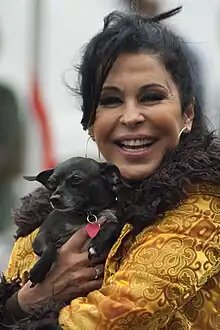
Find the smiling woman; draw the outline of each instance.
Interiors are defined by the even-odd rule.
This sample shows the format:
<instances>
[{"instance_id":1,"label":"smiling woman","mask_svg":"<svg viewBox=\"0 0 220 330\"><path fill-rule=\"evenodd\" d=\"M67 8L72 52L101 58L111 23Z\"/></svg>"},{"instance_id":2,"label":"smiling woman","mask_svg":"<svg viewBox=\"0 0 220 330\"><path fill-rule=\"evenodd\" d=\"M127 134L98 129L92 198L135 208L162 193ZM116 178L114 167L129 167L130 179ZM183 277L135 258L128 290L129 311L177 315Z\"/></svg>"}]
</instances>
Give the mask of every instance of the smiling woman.
<instances>
[{"instance_id":1,"label":"smiling woman","mask_svg":"<svg viewBox=\"0 0 220 330\"><path fill-rule=\"evenodd\" d=\"M183 115L182 112L181 103L178 89L173 80L171 75L166 70L162 61L153 55L143 54L124 54L120 55L114 64L103 86L99 104L96 111L96 119L91 130L98 147L105 159L118 165L123 176L129 179L142 179L146 177L158 168L167 150L172 149L178 144L179 133L183 127L189 132L192 127L192 123L194 115L194 109L193 98Z\"/></svg>"},{"instance_id":2,"label":"smiling woman","mask_svg":"<svg viewBox=\"0 0 220 330\"><path fill-rule=\"evenodd\" d=\"M178 330L215 330L219 330L220 254L220 139L209 131L191 73L185 42L163 26L159 21L180 12L178 8L152 18L146 18L139 15L114 12L106 17L103 30L87 44L79 69L79 92L82 98L82 126L87 130L105 159L117 165L123 177L122 197L125 203L116 198L120 214L121 233L108 255L104 268L100 260L89 260L88 253L82 248L89 242L85 228L80 229L62 246L50 272L44 280L32 289L26 276L36 260L32 245L41 225L50 211L50 194L42 188L23 198L22 206L15 212L15 221L18 226L17 239L12 252L7 274L3 277L0 289L0 321L7 328L27 330L55 329L76 330L84 329L95 330L146 330ZM108 192L103 190L101 195L93 194L97 201Z\"/></svg>"}]
</instances>

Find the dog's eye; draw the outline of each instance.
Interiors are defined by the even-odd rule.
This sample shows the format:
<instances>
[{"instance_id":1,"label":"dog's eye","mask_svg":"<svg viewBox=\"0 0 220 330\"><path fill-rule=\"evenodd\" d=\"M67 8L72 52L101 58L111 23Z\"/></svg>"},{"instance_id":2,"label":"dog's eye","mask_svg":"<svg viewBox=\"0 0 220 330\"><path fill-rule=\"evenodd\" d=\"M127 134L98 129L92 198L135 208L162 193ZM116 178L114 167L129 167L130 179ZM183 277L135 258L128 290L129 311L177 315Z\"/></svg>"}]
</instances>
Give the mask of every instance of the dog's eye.
<instances>
[{"instance_id":1,"label":"dog's eye","mask_svg":"<svg viewBox=\"0 0 220 330\"><path fill-rule=\"evenodd\" d=\"M48 188L52 190L56 188L56 182L53 180L49 180L48 183Z\"/></svg>"},{"instance_id":2,"label":"dog's eye","mask_svg":"<svg viewBox=\"0 0 220 330\"><path fill-rule=\"evenodd\" d=\"M81 182L82 180L82 178L80 176L76 175L74 176L70 179L70 181L71 185L75 185Z\"/></svg>"}]
</instances>

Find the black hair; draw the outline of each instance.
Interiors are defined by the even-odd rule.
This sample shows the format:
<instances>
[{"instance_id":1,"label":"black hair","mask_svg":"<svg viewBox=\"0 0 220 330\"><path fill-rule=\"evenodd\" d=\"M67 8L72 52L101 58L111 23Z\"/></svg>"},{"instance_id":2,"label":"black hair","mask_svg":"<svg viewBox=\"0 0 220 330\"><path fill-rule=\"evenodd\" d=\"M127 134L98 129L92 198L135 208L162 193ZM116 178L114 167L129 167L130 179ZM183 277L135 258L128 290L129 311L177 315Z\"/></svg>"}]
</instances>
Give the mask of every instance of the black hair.
<instances>
[{"instance_id":1,"label":"black hair","mask_svg":"<svg viewBox=\"0 0 220 330\"><path fill-rule=\"evenodd\" d=\"M195 116L193 124L192 131L199 130L201 134L208 130L198 95L196 95L195 84L192 73L193 68L191 67L186 42L159 22L174 15L180 11L182 7L179 7L170 11L163 13L152 18L148 18L135 13L128 13L115 11L109 14L104 20L104 29L94 37L91 40L86 46L79 69L79 93L82 99L82 110L83 114L81 123L84 130L88 129L93 123L95 119L96 110L99 103L102 87L107 77L109 72L120 54L125 53L134 53L143 52L157 54L163 62L166 68L170 73L179 90L182 109L183 113L187 108L194 98L195 100Z\"/></svg>"}]
</instances>

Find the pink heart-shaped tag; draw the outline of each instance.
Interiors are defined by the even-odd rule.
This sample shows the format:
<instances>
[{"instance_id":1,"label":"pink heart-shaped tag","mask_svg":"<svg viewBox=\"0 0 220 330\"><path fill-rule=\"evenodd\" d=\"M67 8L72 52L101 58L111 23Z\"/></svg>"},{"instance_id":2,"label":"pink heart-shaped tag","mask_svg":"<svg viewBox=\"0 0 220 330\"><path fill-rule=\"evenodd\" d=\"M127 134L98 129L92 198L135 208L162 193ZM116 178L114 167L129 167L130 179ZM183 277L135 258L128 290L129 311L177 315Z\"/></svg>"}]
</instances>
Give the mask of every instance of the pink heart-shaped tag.
<instances>
[{"instance_id":1,"label":"pink heart-shaped tag","mask_svg":"<svg viewBox=\"0 0 220 330\"><path fill-rule=\"evenodd\" d=\"M86 226L86 230L90 238L94 238L98 233L100 230L100 225L96 223L88 223Z\"/></svg>"}]
</instances>

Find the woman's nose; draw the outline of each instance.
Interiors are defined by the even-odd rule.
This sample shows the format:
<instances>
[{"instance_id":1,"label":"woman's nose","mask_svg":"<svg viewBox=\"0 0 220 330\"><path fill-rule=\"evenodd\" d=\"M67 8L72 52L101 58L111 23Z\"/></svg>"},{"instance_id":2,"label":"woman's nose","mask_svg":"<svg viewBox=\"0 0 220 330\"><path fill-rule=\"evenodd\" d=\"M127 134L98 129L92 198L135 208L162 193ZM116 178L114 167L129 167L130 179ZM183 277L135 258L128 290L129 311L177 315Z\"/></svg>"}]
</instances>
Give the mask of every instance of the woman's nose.
<instances>
[{"instance_id":1,"label":"woman's nose","mask_svg":"<svg viewBox=\"0 0 220 330\"><path fill-rule=\"evenodd\" d=\"M121 124L129 126L134 126L144 122L145 120L145 118L141 108L140 108L135 104L132 103L124 105L124 107L122 115L120 119Z\"/></svg>"}]
</instances>

